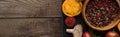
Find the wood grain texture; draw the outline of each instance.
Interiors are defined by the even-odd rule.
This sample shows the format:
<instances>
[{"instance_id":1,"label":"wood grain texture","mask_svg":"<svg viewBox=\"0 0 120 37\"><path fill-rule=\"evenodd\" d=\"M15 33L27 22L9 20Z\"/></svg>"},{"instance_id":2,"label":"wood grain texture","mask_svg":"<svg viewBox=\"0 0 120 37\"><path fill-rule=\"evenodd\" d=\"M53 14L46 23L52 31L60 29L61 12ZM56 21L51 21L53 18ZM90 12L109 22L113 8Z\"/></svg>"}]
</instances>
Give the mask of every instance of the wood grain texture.
<instances>
[{"instance_id":1,"label":"wood grain texture","mask_svg":"<svg viewBox=\"0 0 120 37\"><path fill-rule=\"evenodd\" d=\"M62 28L61 23L61 18L38 18L40 19L36 18L31 18L33 19L0 19L0 37L62 37L62 33L61 33L62 31L61 28L62 30L61 26Z\"/></svg>"},{"instance_id":2,"label":"wood grain texture","mask_svg":"<svg viewBox=\"0 0 120 37\"><path fill-rule=\"evenodd\" d=\"M0 0L0 17L61 17L61 11L62 13L61 8L62 0Z\"/></svg>"}]
</instances>

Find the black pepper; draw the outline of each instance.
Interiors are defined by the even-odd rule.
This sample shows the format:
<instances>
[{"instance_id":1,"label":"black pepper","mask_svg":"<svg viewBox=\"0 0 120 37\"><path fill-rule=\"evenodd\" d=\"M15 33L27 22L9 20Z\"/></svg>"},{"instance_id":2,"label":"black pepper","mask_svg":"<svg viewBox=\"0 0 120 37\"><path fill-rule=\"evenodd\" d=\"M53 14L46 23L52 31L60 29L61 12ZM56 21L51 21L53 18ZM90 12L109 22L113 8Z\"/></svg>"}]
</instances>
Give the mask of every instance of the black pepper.
<instances>
[{"instance_id":1,"label":"black pepper","mask_svg":"<svg viewBox=\"0 0 120 37\"><path fill-rule=\"evenodd\" d=\"M86 17L92 25L98 27L102 27L106 26L110 23L112 23L110 22L114 20L114 19L118 14L120 9L116 1L114 0L91 0L88 4L86 8L87 9L86 12Z\"/></svg>"}]
</instances>

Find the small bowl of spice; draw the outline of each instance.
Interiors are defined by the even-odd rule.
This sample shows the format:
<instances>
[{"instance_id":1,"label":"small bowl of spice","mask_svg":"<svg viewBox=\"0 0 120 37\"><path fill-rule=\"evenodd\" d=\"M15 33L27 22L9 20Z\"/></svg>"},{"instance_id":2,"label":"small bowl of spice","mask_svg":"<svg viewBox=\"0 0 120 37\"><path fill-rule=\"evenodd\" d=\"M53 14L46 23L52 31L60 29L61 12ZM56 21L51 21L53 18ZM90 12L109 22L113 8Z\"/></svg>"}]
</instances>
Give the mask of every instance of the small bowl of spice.
<instances>
[{"instance_id":1,"label":"small bowl of spice","mask_svg":"<svg viewBox=\"0 0 120 37\"><path fill-rule=\"evenodd\" d=\"M83 14L82 12L83 16L83 17L88 26L89 26L94 29L97 30L101 31L108 30L114 27L119 23L120 19L120 1L118 0L85 0L83 7Z\"/></svg>"}]
</instances>

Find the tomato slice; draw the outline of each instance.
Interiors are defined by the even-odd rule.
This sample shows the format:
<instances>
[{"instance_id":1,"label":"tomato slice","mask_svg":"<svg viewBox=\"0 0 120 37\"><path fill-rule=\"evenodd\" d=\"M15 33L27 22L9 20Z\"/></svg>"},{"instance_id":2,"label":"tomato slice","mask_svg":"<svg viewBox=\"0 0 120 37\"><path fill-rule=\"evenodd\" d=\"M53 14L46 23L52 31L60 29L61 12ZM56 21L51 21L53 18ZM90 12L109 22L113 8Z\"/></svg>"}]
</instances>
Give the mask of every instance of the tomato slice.
<instances>
[{"instance_id":1,"label":"tomato slice","mask_svg":"<svg viewBox=\"0 0 120 37\"><path fill-rule=\"evenodd\" d=\"M73 17L67 17L65 20L65 22L66 26L71 27L73 27L75 25L76 19Z\"/></svg>"}]
</instances>

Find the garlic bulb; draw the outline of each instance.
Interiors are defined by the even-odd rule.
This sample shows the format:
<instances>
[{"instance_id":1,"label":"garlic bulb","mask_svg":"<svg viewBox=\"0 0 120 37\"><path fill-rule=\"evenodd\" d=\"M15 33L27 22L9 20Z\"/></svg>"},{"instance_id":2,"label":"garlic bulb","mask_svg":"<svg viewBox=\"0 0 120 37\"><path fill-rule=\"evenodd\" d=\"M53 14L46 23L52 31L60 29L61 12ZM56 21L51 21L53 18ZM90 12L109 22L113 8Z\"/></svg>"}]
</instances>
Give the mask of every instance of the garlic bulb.
<instances>
[{"instance_id":1,"label":"garlic bulb","mask_svg":"<svg viewBox=\"0 0 120 37\"><path fill-rule=\"evenodd\" d=\"M74 29L66 29L66 32L71 33L72 33L74 37L82 37L82 31L83 33L82 29L83 31L82 25L79 24L75 26Z\"/></svg>"}]
</instances>

